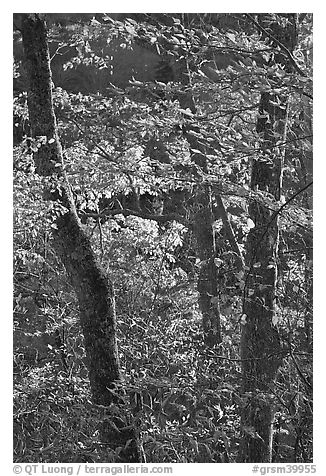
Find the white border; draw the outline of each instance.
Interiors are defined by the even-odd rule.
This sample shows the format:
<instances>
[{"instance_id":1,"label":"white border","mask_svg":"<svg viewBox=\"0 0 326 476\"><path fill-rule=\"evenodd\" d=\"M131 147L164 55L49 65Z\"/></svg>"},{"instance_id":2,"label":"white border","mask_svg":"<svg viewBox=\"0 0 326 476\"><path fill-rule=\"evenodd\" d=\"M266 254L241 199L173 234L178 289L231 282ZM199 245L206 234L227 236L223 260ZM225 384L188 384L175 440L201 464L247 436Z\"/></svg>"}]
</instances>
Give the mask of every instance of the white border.
<instances>
[{"instance_id":1,"label":"white border","mask_svg":"<svg viewBox=\"0 0 326 476\"><path fill-rule=\"evenodd\" d=\"M12 119L12 14L18 12L34 11L39 12L76 12L85 13L90 11L99 12L196 12L219 12L223 13L248 12L314 12L314 95L314 133L315 137L314 156L315 163L314 174L315 183L314 200L314 254L315 258L314 287L314 331L315 335L314 370L315 389L314 394L314 462L317 466L317 474L322 474L326 468L324 443L325 437L325 366L326 362L324 350L326 346L324 340L326 335L325 322L326 317L324 297L326 280L325 239L326 238L324 224L326 217L324 202L326 202L325 186L326 176L325 172L326 124L325 83L326 40L326 10L322 2L284 1L277 0L267 4L257 1L242 2L218 1L192 3L191 1L165 1L160 4L146 1L132 3L123 1L114 3L99 1L85 4L59 1L53 3L16 1L1 7L1 27L0 31L2 48L1 57L1 136L2 140L1 155L3 170L1 174L0 198L1 208L1 285L1 341L0 350L2 397L1 404L2 424L1 453L5 467L1 473L12 474L12 307ZM191 474L204 471L206 474L239 475L251 474L252 465L240 464L189 464L170 465L174 468L173 474Z\"/></svg>"}]
</instances>

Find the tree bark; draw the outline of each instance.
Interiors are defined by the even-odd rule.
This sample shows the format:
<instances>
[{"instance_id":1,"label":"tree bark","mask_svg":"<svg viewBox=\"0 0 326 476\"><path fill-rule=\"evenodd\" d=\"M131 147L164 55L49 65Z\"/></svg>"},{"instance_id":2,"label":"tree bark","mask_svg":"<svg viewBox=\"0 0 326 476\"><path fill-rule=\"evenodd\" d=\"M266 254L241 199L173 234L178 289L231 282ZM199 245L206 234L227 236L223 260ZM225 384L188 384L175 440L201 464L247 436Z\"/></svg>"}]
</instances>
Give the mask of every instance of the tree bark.
<instances>
[{"instance_id":1,"label":"tree bark","mask_svg":"<svg viewBox=\"0 0 326 476\"><path fill-rule=\"evenodd\" d=\"M242 327L241 350L243 386L246 402L242 415L243 436L238 461L245 462L272 462L273 425L274 413L272 397L272 387L281 362L281 345L275 322L275 294L277 279L277 262L279 238L279 230L277 218L273 220L273 213L261 204L253 202L249 207L249 216L256 226L249 231L246 247L246 263L249 270L247 278L244 301L244 323ZM251 179L251 189L271 193L276 200L280 200L284 151L276 147L280 133L285 142L287 122L287 98L268 92L262 92L256 131L262 135L262 148L260 157L253 161ZM289 51L293 51L296 35L295 15L284 15L288 21L283 29L270 15L262 15L260 21L262 26L266 25L265 33L282 43ZM277 55L275 60L284 62L283 56Z\"/></svg>"},{"instance_id":2,"label":"tree bark","mask_svg":"<svg viewBox=\"0 0 326 476\"><path fill-rule=\"evenodd\" d=\"M113 287L99 266L89 241L79 221L69 185L64 171L61 145L58 136L55 114L53 106L51 76L45 21L40 14L22 14L21 27L25 58L25 66L29 84L28 99L29 120L33 139L38 143L38 148L34 155L37 173L44 177L46 198L53 201L57 216L54 220L53 246L63 263L78 298L80 313L80 321L83 333L93 403L107 407L106 416L100 428L100 435L102 442L115 449L120 448L117 457L120 462L140 462L138 445L134 428L126 423L128 418L124 418L123 399L116 386L121 380L116 338L116 322ZM110 404L120 407L122 418L110 415Z\"/></svg>"}]
</instances>

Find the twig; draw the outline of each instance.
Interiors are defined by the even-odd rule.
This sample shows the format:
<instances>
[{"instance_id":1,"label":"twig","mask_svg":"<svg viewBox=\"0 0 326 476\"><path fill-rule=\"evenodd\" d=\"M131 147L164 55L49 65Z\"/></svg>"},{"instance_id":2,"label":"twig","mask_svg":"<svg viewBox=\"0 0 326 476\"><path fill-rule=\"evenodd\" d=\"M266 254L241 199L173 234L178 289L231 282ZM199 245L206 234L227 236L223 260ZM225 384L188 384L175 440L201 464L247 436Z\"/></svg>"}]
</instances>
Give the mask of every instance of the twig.
<instances>
[{"instance_id":1,"label":"twig","mask_svg":"<svg viewBox=\"0 0 326 476\"><path fill-rule=\"evenodd\" d=\"M309 381L306 378L302 372L296 359L293 353L290 344L289 349L289 354L292 359L297 371L300 378L305 385L307 387L311 390L313 390L313 388Z\"/></svg>"}]
</instances>

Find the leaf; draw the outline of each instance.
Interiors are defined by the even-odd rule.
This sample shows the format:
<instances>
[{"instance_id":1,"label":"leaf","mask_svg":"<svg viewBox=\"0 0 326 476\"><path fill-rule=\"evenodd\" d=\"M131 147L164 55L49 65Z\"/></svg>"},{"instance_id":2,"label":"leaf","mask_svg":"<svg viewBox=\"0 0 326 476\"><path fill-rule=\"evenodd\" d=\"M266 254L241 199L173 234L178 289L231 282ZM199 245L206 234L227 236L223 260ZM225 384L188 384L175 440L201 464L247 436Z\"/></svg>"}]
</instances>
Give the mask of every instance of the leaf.
<instances>
[{"instance_id":1,"label":"leaf","mask_svg":"<svg viewBox=\"0 0 326 476\"><path fill-rule=\"evenodd\" d=\"M231 33L227 33L224 35L232 41L235 42L235 34Z\"/></svg>"},{"instance_id":2,"label":"leaf","mask_svg":"<svg viewBox=\"0 0 326 476\"><path fill-rule=\"evenodd\" d=\"M286 199L284 195L281 195L280 199L280 203L283 204L287 203L286 202Z\"/></svg>"},{"instance_id":3,"label":"leaf","mask_svg":"<svg viewBox=\"0 0 326 476\"><path fill-rule=\"evenodd\" d=\"M259 440L263 441L262 437L258 434L254 427L244 426L243 425L242 431L247 434L253 438L255 439L259 439Z\"/></svg>"},{"instance_id":4,"label":"leaf","mask_svg":"<svg viewBox=\"0 0 326 476\"><path fill-rule=\"evenodd\" d=\"M194 116L190 109L189 108L185 109L180 108L177 110L183 114L189 117L193 117Z\"/></svg>"},{"instance_id":5,"label":"leaf","mask_svg":"<svg viewBox=\"0 0 326 476\"><path fill-rule=\"evenodd\" d=\"M244 271L240 270L242 271L240 271L237 273L235 273L235 275L240 282L243 278L244 276Z\"/></svg>"},{"instance_id":6,"label":"leaf","mask_svg":"<svg viewBox=\"0 0 326 476\"><path fill-rule=\"evenodd\" d=\"M215 266L219 268L223 263L223 262L224 261L219 258L215 258L214 261Z\"/></svg>"},{"instance_id":7,"label":"leaf","mask_svg":"<svg viewBox=\"0 0 326 476\"><path fill-rule=\"evenodd\" d=\"M248 218L247 221L247 225L249 229L255 228L255 224L252 219Z\"/></svg>"},{"instance_id":8,"label":"leaf","mask_svg":"<svg viewBox=\"0 0 326 476\"><path fill-rule=\"evenodd\" d=\"M133 36L137 34L136 33L135 28L131 25L126 24L125 27L126 31L131 35Z\"/></svg>"}]
</instances>

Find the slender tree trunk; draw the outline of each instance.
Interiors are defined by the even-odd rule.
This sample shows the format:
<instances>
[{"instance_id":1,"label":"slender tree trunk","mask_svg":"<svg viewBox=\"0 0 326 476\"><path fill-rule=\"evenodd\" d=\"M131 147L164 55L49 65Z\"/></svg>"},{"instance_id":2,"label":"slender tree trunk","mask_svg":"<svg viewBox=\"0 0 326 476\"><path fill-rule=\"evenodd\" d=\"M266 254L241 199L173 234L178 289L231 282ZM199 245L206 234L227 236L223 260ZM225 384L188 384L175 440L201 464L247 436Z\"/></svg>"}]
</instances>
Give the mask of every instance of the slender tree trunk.
<instances>
[{"instance_id":1,"label":"slender tree trunk","mask_svg":"<svg viewBox=\"0 0 326 476\"><path fill-rule=\"evenodd\" d=\"M116 394L121 391L115 387L121 379L116 339L116 323L113 288L97 262L95 255L78 219L69 185L63 167L62 150L58 136L55 116L53 107L51 77L45 22L39 14L23 14L21 26L25 58L25 66L29 83L28 100L29 116L32 136L39 144L38 150L34 155L37 173L44 177L46 197L54 202L58 217L54 219L53 245L66 270L78 298L80 313L80 321L83 332L93 403L107 407L107 416L100 427L101 440L112 448L120 447L119 462L136 462L140 461L137 440L134 429L126 423L127 419L123 417L123 397ZM110 404L121 407L122 418L110 415Z\"/></svg>"},{"instance_id":2,"label":"slender tree trunk","mask_svg":"<svg viewBox=\"0 0 326 476\"><path fill-rule=\"evenodd\" d=\"M214 260L218 253L215 240L214 223L218 218L222 218L224 228L232 249L237 254L236 265L238 270L243 269L244 263L227 214L221 196L213 193L212 188L209 184L196 186L196 195L197 209L193 216L193 230L197 245L197 255L201 262L197 286L199 297L199 305L202 315L204 340L207 346L211 347L222 342L222 337L220 317L218 278L219 273ZM200 133L200 129L190 121L185 128L185 137L189 145L192 161L204 175L208 173L206 153L209 153L209 147L202 143L197 137ZM182 109L188 109L196 115L196 107L191 92L180 94L178 98ZM190 72L185 59L179 67L178 75L180 82L191 86Z\"/></svg>"},{"instance_id":3,"label":"slender tree trunk","mask_svg":"<svg viewBox=\"0 0 326 476\"><path fill-rule=\"evenodd\" d=\"M197 202L200 206L193 219L193 230L197 244L197 255L201 262L198 279L197 288L199 295L199 307L202 313L202 317L204 340L207 346L212 347L222 341L220 322L220 311L219 306L217 268L214 261L216 254L213 225L214 217L212 207L210 187L205 187L203 191L197 194Z\"/></svg>"},{"instance_id":4,"label":"slender tree trunk","mask_svg":"<svg viewBox=\"0 0 326 476\"><path fill-rule=\"evenodd\" d=\"M202 317L204 341L208 347L212 347L222 341L220 321L220 314L217 281L217 269L214 262L216 256L215 241L213 226L215 220L212 199L212 193L210 185L205 184L196 186L196 203L195 210L192 217L193 225L193 230L197 245L197 255L201 262L197 285L199 296L198 302ZM190 120L189 123L185 128L185 136L190 148L190 153L192 161L202 173L207 173L206 147L196 137L192 132L197 132L196 128ZM182 108L189 109L194 115L196 112L196 107L191 92L178 95L178 99ZM184 73L189 70L185 64L180 73L181 81L188 84L190 80L189 75Z\"/></svg>"},{"instance_id":5,"label":"slender tree trunk","mask_svg":"<svg viewBox=\"0 0 326 476\"><path fill-rule=\"evenodd\" d=\"M249 269L244 304L245 322L242 327L241 351L242 363L243 387L247 400L242 414L242 424L243 434L239 457L240 462L271 462L274 412L271 392L278 369L281 364L281 346L275 322L275 293L277 278L277 261L279 237L279 231L277 219L272 220L273 213L259 203L251 203L249 207L249 215L255 226L249 233L246 248L246 264ZM257 132L261 133L263 140L261 155L252 164L251 189L270 193L279 201L282 185L283 151L275 146L282 136L284 141L286 134L287 112L287 98L264 91L261 95ZM296 35L296 29L294 15L284 15L288 21L283 29L268 15L261 15L261 26L266 25L266 31L279 40L289 51L293 51ZM280 56L276 61L282 61Z\"/></svg>"}]
</instances>

